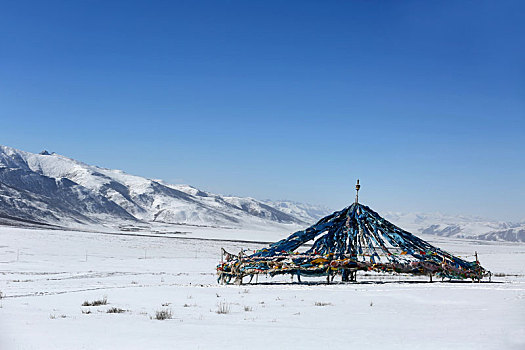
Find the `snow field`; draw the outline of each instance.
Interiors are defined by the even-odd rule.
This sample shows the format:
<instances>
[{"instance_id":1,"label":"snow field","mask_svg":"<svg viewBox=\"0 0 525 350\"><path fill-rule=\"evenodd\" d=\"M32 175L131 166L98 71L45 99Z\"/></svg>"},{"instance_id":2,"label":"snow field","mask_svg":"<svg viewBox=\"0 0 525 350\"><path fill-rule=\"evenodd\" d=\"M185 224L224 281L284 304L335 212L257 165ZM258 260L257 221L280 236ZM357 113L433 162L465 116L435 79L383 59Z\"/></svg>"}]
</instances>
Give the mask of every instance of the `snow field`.
<instances>
[{"instance_id":1,"label":"snow field","mask_svg":"<svg viewBox=\"0 0 525 350\"><path fill-rule=\"evenodd\" d=\"M340 349L365 346L370 349L388 348L465 349L524 349L525 342L525 245L431 238L430 242L462 257L477 251L484 267L503 276L493 278L494 283L426 283L427 279L405 276L357 276L362 283L325 285L322 278L309 279L307 284L290 283L289 275L273 279L259 279L260 285L217 285L214 269L219 260L221 246L233 253L243 249L259 249L262 244L151 237L123 236L84 232L40 230L0 227L0 290L4 296L0 302L0 349L154 349L163 348L204 349L320 348ZM216 235L222 238L239 238L243 236L262 241L264 232L225 230ZM203 236L211 229L193 228L187 238ZM80 306L86 301L100 300L105 297L109 303L98 306ZM171 311L172 319L156 320L155 313L164 310ZM127 311L121 313L106 313L113 306ZM227 313L216 313L220 308Z\"/></svg>"}]
</instances>

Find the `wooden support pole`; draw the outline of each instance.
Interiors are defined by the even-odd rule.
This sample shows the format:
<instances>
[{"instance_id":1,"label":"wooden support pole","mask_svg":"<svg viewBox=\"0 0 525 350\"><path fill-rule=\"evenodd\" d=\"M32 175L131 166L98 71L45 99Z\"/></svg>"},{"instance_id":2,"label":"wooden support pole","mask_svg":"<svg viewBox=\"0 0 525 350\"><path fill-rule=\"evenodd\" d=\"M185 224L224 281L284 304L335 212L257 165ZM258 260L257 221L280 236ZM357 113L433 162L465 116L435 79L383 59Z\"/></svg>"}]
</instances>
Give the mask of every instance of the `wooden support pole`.
<instances>
[{"instance_id":1,"label":"wooden support pole","mask_svg":"<svg viewBox=\"0 0 525 350\"><path fill-rule=\"evenodd\" d=\"M331 282L331 276L332 278L331 273L331 272L330 269L327 273L327 284L330 284Z\"/></svg>"},{"instance_id":2,"label":"wooden support pole","mask_svg":"<svg viewBox=\"0 0 525 350\"><path fill-rule=\"evenodd\" d=\"M350 273L350 271L346 269L343 269L342 272L342 282L348 282L350 278L349 279Z\"/></svg>"}]
</instances>

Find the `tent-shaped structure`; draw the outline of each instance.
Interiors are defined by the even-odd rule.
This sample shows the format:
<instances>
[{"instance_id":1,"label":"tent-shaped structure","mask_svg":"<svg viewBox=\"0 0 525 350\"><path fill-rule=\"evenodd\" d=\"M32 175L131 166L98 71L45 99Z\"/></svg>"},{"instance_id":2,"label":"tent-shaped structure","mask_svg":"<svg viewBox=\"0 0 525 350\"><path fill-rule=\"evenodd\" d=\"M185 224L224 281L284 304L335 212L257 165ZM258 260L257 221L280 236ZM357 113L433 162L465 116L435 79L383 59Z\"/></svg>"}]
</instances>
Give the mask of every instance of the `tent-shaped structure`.
<instances>
[{"instance_id":1,"label":"tent-shaped structure","mask_svg":"<svg viewBox=\"0 0 525 350\"><path fill-rule=\"evenodd\" d=\"M357 195L355 203L322 219L311 227L294 233L288 237L250 255L246 255L242 252L237 255L230 254L223 250L222 263L216 267L220 283L229 283L233 277L237 283L242 283L242 277L263 274L272 276L282 274L296 275L300 281L300 276L327 276L328 283L336 274L342 274L342 281L355 281L357 271L370 271L426 275L432 280L432 276L453 279L461 279L470 278L477 281L486 276L490 276L490 272L481 267L476 256L476 261L469 262L454 256L434 246L384 219L377 213L365 205L358 203ZM298 252L309 241L314 241L309 249ZM359 181L355 189L359 190Z\"/></svg>"}]
</instances>

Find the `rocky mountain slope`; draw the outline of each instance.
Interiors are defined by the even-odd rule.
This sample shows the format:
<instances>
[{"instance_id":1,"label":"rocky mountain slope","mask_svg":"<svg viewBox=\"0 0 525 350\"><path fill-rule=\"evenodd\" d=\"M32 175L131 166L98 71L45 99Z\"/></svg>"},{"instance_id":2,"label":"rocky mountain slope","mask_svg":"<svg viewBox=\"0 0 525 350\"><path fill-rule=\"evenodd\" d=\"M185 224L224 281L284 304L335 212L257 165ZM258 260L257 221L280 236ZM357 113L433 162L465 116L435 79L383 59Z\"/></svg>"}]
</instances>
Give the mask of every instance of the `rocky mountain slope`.
<instances>
[{"instance_id":1,"label":"rocky mountain slope","mask_svg":"<svg viewBox=\"0 0 525 350\"><path fill-rule=\"evenodd\" d=\"M290 215L300 219L305 222L313 222L315 219L320 218L332 213L334 210L323 206L307 204L288 200L278 200L274 201L270 200L264 200L263 202L270 206Z\"/></svg>"},{"instance_id":2,"label":"rocky mountain slope","mask_svg":"<svg viewBox=\"0 0 525 350\"><path fill-rule=\"evenodd\" d=\"M35 154L0 145L0 218L7 220L23 220L63 226L71 226L87 224L123 223L133 221L202 225L242 226L248 223L274 222L281 223L307 224L320 218L324 213L318 212L318 217L304 213L297 215L292 211L283 211L269 203L249 198L216 195L187 185L172 185L162 182L128 174L118 170L107 169L89 165L57 154L45 152Z\"/></svg>"}]
</instances>

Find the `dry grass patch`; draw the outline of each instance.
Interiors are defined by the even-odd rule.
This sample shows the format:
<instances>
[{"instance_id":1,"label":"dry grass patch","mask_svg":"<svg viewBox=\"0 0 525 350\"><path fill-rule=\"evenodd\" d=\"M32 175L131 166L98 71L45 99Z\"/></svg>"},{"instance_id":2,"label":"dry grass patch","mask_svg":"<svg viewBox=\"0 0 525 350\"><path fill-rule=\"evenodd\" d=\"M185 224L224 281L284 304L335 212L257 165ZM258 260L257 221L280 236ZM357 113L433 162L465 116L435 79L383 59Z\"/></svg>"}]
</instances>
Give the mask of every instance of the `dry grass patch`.
<instances>
[{"instance_id":1,"label":"dry grass patch","mask_svg":"<svg viewBox=\"0 0 525 350\"><path fill-rule=\"evenodd\" d=\"M172 311L168 309L163 309L165 310L160 310L156 311L155 318L155 319L160 320L164 320L173 318L172 317Z\"/></svg>"},{"instance_id":2,"label":"dry grass patch","mask_svg":"<svg viewBox=\"0 0 525 350\"><path fill-rule=\"evenodd\" d=\"M315 302L315 306L319 306L322 307L326 306L330 306L333 304L329 302Z\"/></svg>"},{"instance_id":3,"label":"dry grass patch","mask_svg":"<svg viewBox=\"0 0 525 350\"><path fill-rule=\"evenodd\" d=\"M90 302L86 300L82 305L83 306L95 306L106 305L107 303L107 297L104 297L104 298Z\"/></svg>"},{"instance_id":4,"label":"dry grass patch","mask_svg":"<svg viewBox=\"0 0 525 350\"><path fill-rule=\"evenodd\" d=\"M113 307L109 309L105 312L110 313L123 313L127 311L128 310L120 309L122 308Z\"/></svg>"},{"instance_id":5,"label":"dry grass patch","mask_svg":"<svg viewBox=\"0 0 525 350\"><path fill-rule=\"evenodd\" d=\"M231 307L229 303L224 302L220 302L218 305L216 312L218 314L229 314L231 311Z\"/></svg>"}]
</instances>

